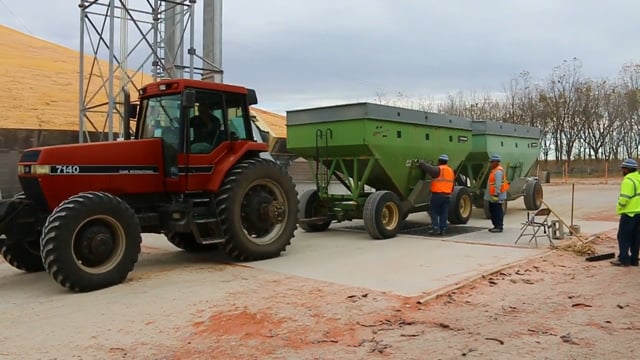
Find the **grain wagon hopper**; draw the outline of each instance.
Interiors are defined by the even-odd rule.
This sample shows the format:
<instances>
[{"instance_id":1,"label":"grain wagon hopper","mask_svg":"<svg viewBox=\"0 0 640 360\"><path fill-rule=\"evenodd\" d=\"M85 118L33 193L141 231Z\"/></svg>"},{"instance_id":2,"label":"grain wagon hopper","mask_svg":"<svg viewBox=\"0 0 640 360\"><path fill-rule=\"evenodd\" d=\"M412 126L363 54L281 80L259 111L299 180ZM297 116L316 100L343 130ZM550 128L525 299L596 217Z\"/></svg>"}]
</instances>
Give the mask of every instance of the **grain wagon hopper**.
<instances>
[{"instance_id":1,"label":"grain wagon hopper","mask_svg":"<svg viewBox=\"0 0 640 360\"><path fill-rule=\"evenodd\" d=\"M367 232L374 238L390 238L397 234L401 222L412 212L425 211L428 207L430 196L430 179L426 179L417 165L416 159L422 159L433 164L441 153L447 153L450 159L449 164L455 170L471 152L472 123L469 119L370 103L355 103L342 105L287 111L287 147L289 151L309 161L315 175L316 188L304 192L299 199L299 226L306 231L324 231L335 221L363 219ZM470 189L466 186L456 186L453 193L449 221L453 224L464 224L470 219L472 208ZM346 194L329 193L329 185L332 181L341 183L347 190Z\"/></svg>"},{"instance_id":2,"label":"grain wagon hopper","mask_svg":"<svg viewBox=\"0 0 640 360\"><path fill-rule=\"evenodd\" d=\"M491 154L498 154L502 157L501 164L505 170L510 184L507 200L511 201L523 196L525 207L529 210L538 210L542 204L543 194L542 187L537 177L527 176L531 171L539 155L540 148L539 144L541 133L539 128L486 120L473 120L472 125L472 150L468 154L457 172L459 185L467 185L470 189L474 205L479 208L485 208L485 216L489 219L487 201L483 200L489 173L489 164L488 160ZM508 201L502 205L506 211Z\"/></svg>"}]
</instances>

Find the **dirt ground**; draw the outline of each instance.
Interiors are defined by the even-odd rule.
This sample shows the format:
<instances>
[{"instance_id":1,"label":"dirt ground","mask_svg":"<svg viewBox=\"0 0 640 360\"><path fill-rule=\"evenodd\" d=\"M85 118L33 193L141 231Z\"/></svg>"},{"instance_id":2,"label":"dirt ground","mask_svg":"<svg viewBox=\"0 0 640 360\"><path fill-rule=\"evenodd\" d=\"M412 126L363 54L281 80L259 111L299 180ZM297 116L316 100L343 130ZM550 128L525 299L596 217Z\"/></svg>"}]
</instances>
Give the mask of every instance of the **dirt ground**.
<instances>
[{"instance_id":1,"label":"dirt ground","mask_svg":"<svg viewBox=\"0 0 640 360\"><path fill-rule=\"evenodd\" d=\"M571 359L640 358L636 343L640 329L639 267L620 268L611 266L608 261L588 262L574 253L558 250L547 255L495 273L421 304L420 297L410 298L293 277L285 278L266 273L257 274L262 285L259 292L254 288L246 288L238 292L232 301L199 310L189 327L181 329L178 349L174 345L146 347L139 353L135 348L109 350L120 358L205 359L214 357L228 359L353 359L370 358L405 359L447 359L462 358L503 359ZM615 241L611 233L597 238L593 243L600 253L615 251Z\"/></svg>"},{"instance_id":2,"label":"dirt ground","mask_svg":"<svg viewBox=\"0 0 640 360\"><path fill-rule=\"evenodd\" d=\"M111 298L109 293L91 293L115 303L121 312L112 312L104 300L92 312L77 312L75 301L80 298L62 291L54 297L68 299L49 309L38 299L41 315L24 334L7 331L0 334L0 359L357 359L450 359L467 358L490 359L597 359L640 358L636 340L640 330L639 267L620 268L611 266L608 261L590 262L572 252L557 250L486 276L421 303L425 296L407 297L237 266L220 265L213 267L205 262L184 266L191 274L206 271L228 284L236 284L231 291L189 303L189 293L157 294L145 289L145 303L130 302L127 297ZM134 277L122 286L133 300L141 297L135 290L142 283L166 282L161 268L149 275ZM592 241L600 254L615 251L614 234L610 232ZM3 325L19 322L22 315L18 312L3 316ZM44 323L56 316L59 328L42 329L38 324ZM30 304L21 311L34 311L36 305ZM183 288L191 292L185 278L175 280L186 284ZM169 311L161 315L147 308ZM184 312L176 311L182 301Z\"/></svg>"},{"instance_id":3,"label":"dirt ground","mask_svg":"<svg viewBox=\"0 0 640 360\"><path fill-rule=\"evenodd\" d=\"M640 358L635 341L640 331L640 267L619 268L611 266L608 261L590 262L572 252L556 250L480 278L454 290L439 292L440 296L423 301L428 294L413 297L332 283L245 266L222 264L207 254L196 255L154 248L146 245L136 270L124 284L87 294L69 294L44 274L23 274L0 262L0 323L6 328L0 335L0 359L393 359L599 359ZM581 221L616 221L608 200L601 206L578 206L583 213ZM612 230L596 237L592 243L600 253L616 252L615 234ZM596 197L590 196L590 204L598 204ZM566 194L567 186L556 190Z\"/></svg>"}]
</instances>

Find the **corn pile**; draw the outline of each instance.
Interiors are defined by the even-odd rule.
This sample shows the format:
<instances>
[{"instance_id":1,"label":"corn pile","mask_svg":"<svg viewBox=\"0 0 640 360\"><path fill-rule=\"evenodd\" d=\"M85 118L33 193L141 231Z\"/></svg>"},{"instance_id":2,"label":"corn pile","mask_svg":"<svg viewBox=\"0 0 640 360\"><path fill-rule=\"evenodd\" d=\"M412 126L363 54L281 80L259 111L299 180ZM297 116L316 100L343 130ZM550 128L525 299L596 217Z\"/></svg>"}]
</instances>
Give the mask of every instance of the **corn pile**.
<instances>
[{"instance_id":1,"label":"corn pile","mask_svg":"<svg viewBox=\"0 0 640 360\"><path fill-rule=\"evenodd\" d=\"M597 253L594 247L591 243L583 242L573 242L564 244L555 247L560 250L572 252L579 256L589 256L596 255Z\"/></svg>"}]
</instances>

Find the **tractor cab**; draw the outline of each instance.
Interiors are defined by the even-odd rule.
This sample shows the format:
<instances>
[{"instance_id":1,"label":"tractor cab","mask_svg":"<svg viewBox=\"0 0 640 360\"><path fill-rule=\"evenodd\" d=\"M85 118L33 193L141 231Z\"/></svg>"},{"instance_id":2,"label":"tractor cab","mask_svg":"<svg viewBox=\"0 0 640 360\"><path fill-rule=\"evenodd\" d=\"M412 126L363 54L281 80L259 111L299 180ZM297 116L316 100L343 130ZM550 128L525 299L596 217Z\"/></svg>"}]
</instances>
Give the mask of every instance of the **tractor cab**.
<instances>
[{"instance_id":1,"label":"tractor cab","mask_svg":"<svg viewBox=\"0 0 640 360\"><path fill-rule=\"evenodd\" d=\"M257 98L254 90L231 85L184 79L178 80L165 80L150 84L141 89L139 105L129 107L129 116L136 120L135 139L162 138L162 147L166 188L171 192L198 191L216 191L207 182L209 177L199 178L191 175L211 175L216 163L226 158L225 154L237 152L241 146L234 146L235 143L252 143L257 146L249 106L257 103ZM125 125L125 134L130 131ZM189 175L189 182L184 175Z\"/></svg>"},{"instance_id":2,"label":"tractor cab","mask_svg":"<svg viewBox=\"0 0 640 360\"><path fill-rule=\"evenodd\" d=\"M187 153L200 154L210 153L224 141L235 140L254 140L249 110L249 106L258 103L254 90L228 85L189 80L166 80L148 85L140 90L140 104L129 111L130 117L136 119L135 137L138 139L161 138L169 145L176 149Z\"/></svg>"}]
</instances>

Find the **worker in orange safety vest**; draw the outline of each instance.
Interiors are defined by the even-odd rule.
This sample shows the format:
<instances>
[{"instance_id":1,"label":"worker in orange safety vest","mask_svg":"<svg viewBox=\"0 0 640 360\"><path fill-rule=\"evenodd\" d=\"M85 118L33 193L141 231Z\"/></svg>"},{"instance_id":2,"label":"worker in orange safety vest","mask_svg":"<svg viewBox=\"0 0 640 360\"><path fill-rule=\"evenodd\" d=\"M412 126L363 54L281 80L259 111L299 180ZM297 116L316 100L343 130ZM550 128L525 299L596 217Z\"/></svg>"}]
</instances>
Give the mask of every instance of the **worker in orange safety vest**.
<instances>
[{"instance_id":1,"label":"worker in orange safety vest","mask_svg":"<svg viewBox=\"0 0 640 360\"><path fill-rule=\"evenodd\" d=\"M488 230L494 234L503 232L503 217L504 219L503 203L507 201L507 192L509 188L505 170L500 166L501 158L499 154L492 154L489 160L491 168L484 197L489 203L489 212L491 216L491 220L493 227Z\"/></svg>"},{"instance_id":2,"label":"worker in orange safety vest","mask_svg":"<svg viewBox=\"0 0 640 360\"><path fill-rule=\"evenodd\" d=\"M441 154L438 159L438 166L434 166L422 161L419 162L420 169L425 173L431 176L431 198L429 204L429 215L431 219L431 224L432 228L429 233L433 235L442 235L446 233L447 229L447 222L452 193L454 188L455 176L453 169L448 164L449 158L447 154Z\"/></svg>"}]
</instances>

